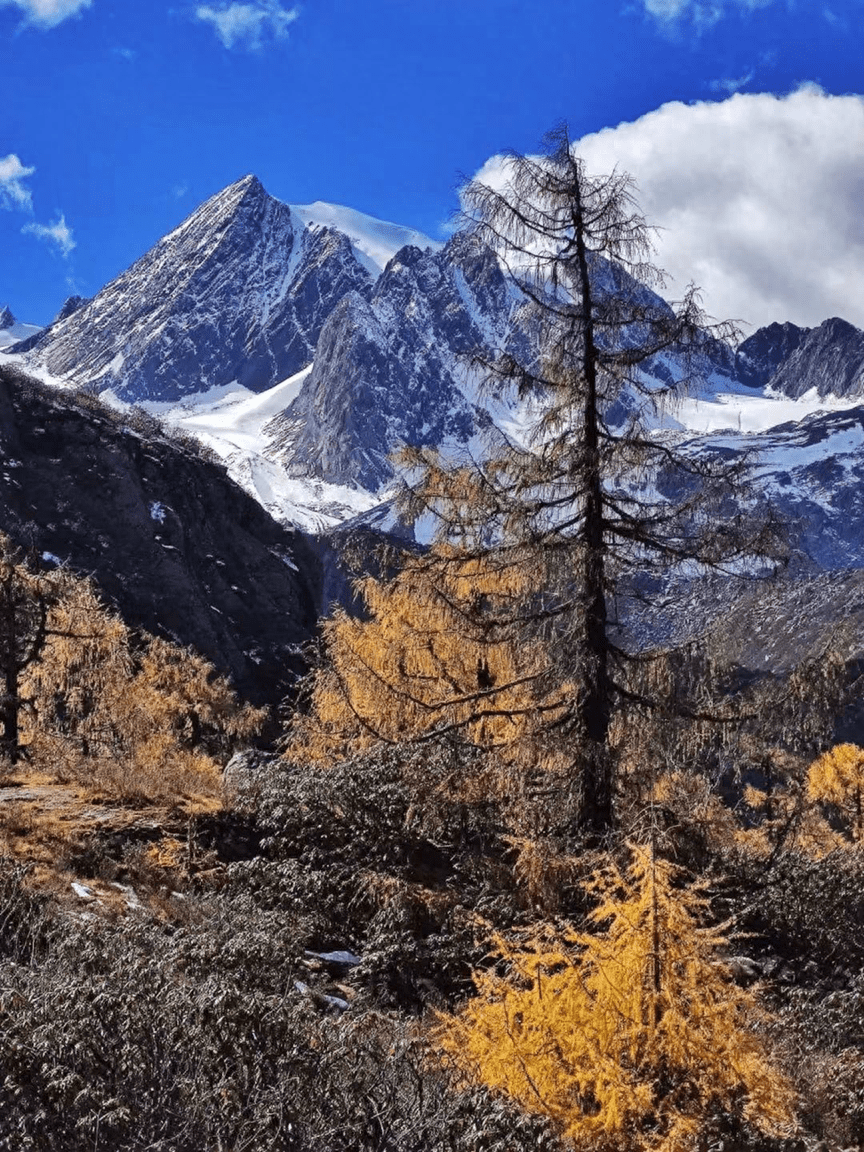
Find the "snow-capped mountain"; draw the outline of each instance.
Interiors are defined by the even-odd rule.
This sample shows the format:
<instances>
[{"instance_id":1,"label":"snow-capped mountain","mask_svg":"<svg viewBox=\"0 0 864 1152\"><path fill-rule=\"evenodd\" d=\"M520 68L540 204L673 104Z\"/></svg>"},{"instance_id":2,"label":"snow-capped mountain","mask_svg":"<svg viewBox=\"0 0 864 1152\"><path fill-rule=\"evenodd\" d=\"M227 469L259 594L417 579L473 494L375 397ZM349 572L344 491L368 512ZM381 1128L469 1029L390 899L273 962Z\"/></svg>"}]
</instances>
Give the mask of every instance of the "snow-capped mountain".
<instances>
[{"instance_id":1,"label":"snow-capped mountain","mask_svg":"<svg viewBox=\"0 0 864 1152\"><path fill-rule=\"evenodd\" d=\"M519 412L478 396L479 377L467 364L473 352L490 357L504 348L529 359L541 353L523 301L506 279L495 257L457 235L441 246L416 231L326 203L290 207L269 196L255 177L246 177L212 198L92 300L70 304L42 334L17 349L36 372L126 402L156 404L222 400L227 393L263 392L275 387L286 402L266 429L256 459L239 459L233 442L223 453L240 478L260 492L262 475L274 472L335 487L376 493L394 478L390 455L402 443L471 449L482 433L519 431ZM597 290L619 291L622 271L597 267ZM732 355L719 356L707 370L728 377ZM674 356L652 366L662 381L675 373ZM633 281L627 287L665 310L664 301ZM286 383L308 369L298 391Z\"/></svg>"},{"instance_id":2,"label":"snow-capped mountain","mask_svg":"<svg viewBox=\"0 0 864 1152\"><path fill-rule=\"evenodd\" d=\"M752 457L754 479L760 494L767 497L788 529L793 548L807 564L826 569L864 568L864 404L830 411L817 411L754 433L714 434L699 441L711 450L730 454L747 453ZM778 400L779 411L789 403Z\"/></svg>"},{"instance_id":3,"label":"snow-capped mountain","mask_svg":"<svg viewBox=\"0 0 864 1152\"><path fill-rule=\"evenodd\" d=\"M528 359L542 354L526 308L494 257L457 234L442 246L413 230L334 205L290 206L272 198L251 175L221 191L91 300L69 300L50 327L11 349L29 369L51 380L98 392L118 403L139 403L206 441L225 461L232 476L278 519L318 531L375 511L395 475L390 455L402 443L477 452L483 438L523 436L526 414L521 406L488 399L470 357L508 349ZM666 422L679 435L698 433L730 452L755 448L763 455L762 482L802 523L822 508L831 541L804 532L809 548L828 564L864 563L864 544L856 544L857 504L847 490L864 490L863 448L850 440L863 409L841 413L864 401L864 333L837 318L811 329L776 323L754 333L734 351L724 345L706 346L695 386ZM684 372L672 354L645 366L662 384ZM597 290L621 291L621 270L597 268ZM634 282L623 287L644 302L665 308L660 298Z\"/></svg>"},{"instance_id":4,"label":"snow-capped mountain","mask_svg":"<svg viewBox=\"0 0 864 1152\"><path fill-rule=\"evenodd\" d=\"M311 361L321 328L336 304L349 290L368 294L372 286L371 260L346 233L314 221L312 208L295 211L269 196L255 176L245 177L211 199L92 299L55 323L28 351L29 363L78 386L112 393L128 402L172 400L232 383L260 392L303 368Z\"/></svg>"},{"instance_id":5,"label":"snow-capped mountain","mask_svg":"<svg viewBox=\"0 0 864 1152\"><path fill-rule=\"evenodd\" d=\"M21 323L16 318L7 304L0 311L0 349L8 348L38 333L40 330L37 326Z\"/></svg>"}]
</instances>

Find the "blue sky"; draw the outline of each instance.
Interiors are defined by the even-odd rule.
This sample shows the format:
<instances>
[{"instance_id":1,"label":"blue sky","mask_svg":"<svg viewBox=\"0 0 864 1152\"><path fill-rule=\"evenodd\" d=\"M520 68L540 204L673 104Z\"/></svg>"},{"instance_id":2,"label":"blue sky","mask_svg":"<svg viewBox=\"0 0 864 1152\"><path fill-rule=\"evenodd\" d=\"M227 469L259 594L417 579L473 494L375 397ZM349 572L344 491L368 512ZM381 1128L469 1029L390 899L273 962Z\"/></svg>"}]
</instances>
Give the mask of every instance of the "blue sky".
<instances>
[{"instance_id":1,"label":"blue sky","mask_svg":"<svg viewBox=\"0 0 864 1152\"><path fill-rule=\"evenodd\" d=\"M682 234L661 243L662 260L679 281L691 262L716 309L762 320L786 307L789 317L808 324L846 303L848 318L864 325L864 290L851 284L864 259L864 113L862 59L864 0L301 0L173 0L0 0L5 100L0 131L0 297L21 320L44 324L72 290L90 296L209 196L244 173L255 172L273 195L293 203L328 199L441 236L462 174L472 174L501 148L533 149L545 130L564 119L602 165L619 161L636 172L652 218ZM724 231L718 229L718 198L746 185L749 193ZM817 283L799 275L795 293L783 287L805 258L826 264ZM812 221L814 204L825 208L817 234L790 241ZM749 245L743 253L729 233L743 215Z\"/></svg>"}]
</instances>

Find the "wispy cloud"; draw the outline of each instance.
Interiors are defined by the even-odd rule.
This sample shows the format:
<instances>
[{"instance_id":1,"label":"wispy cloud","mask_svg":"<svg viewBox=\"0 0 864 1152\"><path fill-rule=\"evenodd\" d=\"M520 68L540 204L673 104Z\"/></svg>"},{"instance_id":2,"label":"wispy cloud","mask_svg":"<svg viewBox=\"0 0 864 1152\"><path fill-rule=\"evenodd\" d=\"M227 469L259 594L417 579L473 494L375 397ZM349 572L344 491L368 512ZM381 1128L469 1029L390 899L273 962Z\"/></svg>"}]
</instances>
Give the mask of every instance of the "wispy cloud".
<instances>
[{"instance_id":1,"label":"wispy cloud","mask_svg":"<svg viewBox=\"0 0 864 1152\"><path fill-rule=\"evenodd\" d=\"M751 82L755 74L755 69L751 69L737 78L729 78L717 79L710 82L709 86L712 91L718 92L724 92L729 96L745 87Z\"/></svg>"},{"instance_id":2,"label":"wispy cloud","mask_svg":"<svg viewBox=\"0 0 864 1152\"><path fill-rule=\"evenodd\" d=\"M36 169L32 167L25 167L16 154L10 154L4 158L0 158L0 206L7 209L18 208L25 210L32 210L32 196L30 190L23 183L24 179L32 175Z\"/></svg>"},{"instance_id":3,"label":"wispy cloud","mask_svg":"<svg viewBox=\"0 0 864 1152\"><path fill-rule=\"evenodd\" d=\"M22 229L23 233L31 234L45 241L51 245L55 245L64 257L68 257L75 246L72 231L67 224L63 213L59 213L56 221L49 226L32 223L25 225Z\"/></svg>"},{"instance_id":4,"label":"wispy cloud","mask_svg":"<svg viewBox=\"0 0 864 1152\"><path fill-rule=\"evenodd\" d=\"M670 28L685 22L691 23L699 30L708 28L715 24L730 10L739 10L750 11L770 5L776 0L642 0L646 12L664 26Z\"/></svg>"},{"instance_id":5,"label":"wispy cloud","mask_svg":"<svg viewBox=\"0 0 864 1152\"><path fill-rule=\"evenodd\" d=\"M53 28L68 18L79 14L85 9L92 5L93 0L0 0L0 6L14 5L24 12L27 23L47 28Z\"/></svg>"},{"instance_id":6,"label":"wispy cloud","mask_svg":"<svg viewBox=\"0 0 864 1152\"><path fill-rule=\"evenodd\" d=\"M224 47L230 49L236 46L253 50L261 48L267 39L281 39L287 36L289 27L299 16L299 8L286 9L276 0L252 0L252 2L211 5L207 4L197 6L195 14L198 19L212 25Z\"/></svg>"},{"instance_id":7,"label":"wispy cloud","mask_svg":"<svg viewBox=\"0 0 864 1152\"><path fill-rule=\"evenodd\" d=\"M826 6L822 11L823 17L829 25L839 32L849 32L849 22L846 17L839 14L831 8Z\"/></svg>"},{"instance_id":8,"label":"wispy cloud","mask_svg":"<svg viewBox=\"0 0 864 1152\"><path fill-rule=\"evenodd\" d=\"M111 49L112 54L128 62L134 61L137 56L137 52L133 49L127 47L117 46Z\"/></svg>"}]
</instances>

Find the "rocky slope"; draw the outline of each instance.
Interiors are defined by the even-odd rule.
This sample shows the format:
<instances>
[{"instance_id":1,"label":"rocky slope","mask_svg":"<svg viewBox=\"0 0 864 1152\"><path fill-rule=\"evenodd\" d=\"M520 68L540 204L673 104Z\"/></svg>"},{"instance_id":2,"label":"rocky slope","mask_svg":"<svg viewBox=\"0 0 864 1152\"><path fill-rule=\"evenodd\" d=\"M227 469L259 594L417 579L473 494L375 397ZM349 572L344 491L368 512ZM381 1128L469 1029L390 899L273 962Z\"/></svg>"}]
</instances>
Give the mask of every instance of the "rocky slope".
<instances>
[{"instance_id":1,"label":"rocky slope","mask_svg":"<svg viewBox=\"0 0 864 1152\"><path fill-rule=\"evenodd\" d=\"M348 237L330 228L303 224L287 206L269 197L256 177L248 176L211 199L97 295L57 321L28 350L30 363L81 387L97 391L110 390L126 401L171 400L235 382L254 391L264 390L310 363L323 322L347 291L370 291L372 276L355 255Z\"/></svg>"},{"instance_id":2,"label":"rocky slope","mask_svg":"<svg viewBox=\"0 0 864 1152\"><path fill-rule=\"evenodd\" d=\"M810 331L787 322L781 324L775 322L756 331L737 347L735 359L735 374L738 380L756 389L767 385L782 364L800 345Z\"/></svg>"},{"instance_id":3,"label":"rocky slope","mask_svg":"<svg viewBox=\"0 0 864 1152\"><path fill-rule=\"evenodd\" d=\"M0 368L0 528L19 543L37 548L47 564L68 563L76 570L92 575L130 623L193 646L231 676L239 690L256 701L278 701L301 666L300 647L309 640L316 626L319 566L302 535L278 524L226 476L223 467L203 458L198 450L163 434L154 420L131 422L94 401L49 389L7 366Z\"/></svg>"},{"instance_id":4,"label":"rocky slope","mask_svg":"<svg viewBox=\"0 0 864 1152\"><path fill-rule=\"evenodd\" d=\"M813 388L820 397L831 395L857 400L864 398L864 332L836 316L825 321L817 328L806 331L798 345L786 355L767 384L771 389L794 398L801 397Z\"/></svg>"}]
</instances>

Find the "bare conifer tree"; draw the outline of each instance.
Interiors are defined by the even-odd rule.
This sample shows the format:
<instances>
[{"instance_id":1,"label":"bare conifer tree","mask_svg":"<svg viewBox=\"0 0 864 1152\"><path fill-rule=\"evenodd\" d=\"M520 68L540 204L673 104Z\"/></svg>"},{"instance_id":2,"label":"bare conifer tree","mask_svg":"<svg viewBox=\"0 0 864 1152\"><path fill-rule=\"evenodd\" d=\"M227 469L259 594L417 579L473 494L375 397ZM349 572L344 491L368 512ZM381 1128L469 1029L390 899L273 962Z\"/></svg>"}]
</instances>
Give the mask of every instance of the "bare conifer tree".
<instances>
[{"instance_id":1,"label":"bare conifer tree","mask_svg":"<svg viewBox=\"0 0 864 1152\"><path fill-rule=\"evenodd\" d=\"M328 635L348 719L390 739L413 730L425 736L462 729L475 743L490 732L502 744L508 715L522 740L528 714L532 738L565 750L581 782L581 825L599 833L612 825L614 768L608 740L614 710L623 703L645 702L629 669L646 656L625 651L610 635L612 605L620 592L636 593L654 578L754 566L755 558L778 557L783 549L769 517L744 512L745 461L679 449L652 430L652 418L694 381L735 325L709 325L693 286L674 307L650 289L663 286L663 273L651 263L651 231L635 202L632 180L624 174L590 177L561 129L541 157L510 155L503 188L475 181L464 190L466 228L479 245L492 249L507 270L529 340L479 365L492 392L533 405L536 416L528 439L495 446L484 460L455 465L432 448L406 449L401 458L413 479L403 501L409 517L434 514L438 540L427 553L406 555L392 591L400 610L388 617L387 593L362 586L374 618L364 625L337 618ZM398 661L376 657L370 642L376 626L395 643L412 594L419 609L404 632L404 650ZM451 669L469 663L475 674L448 679L439 638L445 629L463 636ZM384 686L402 699L400 722L389 731L380 705ZM369 711L353 688L363 680L376 703ZM328 725L335 724L331 676Z\"/></svg>"}]
</instances>

